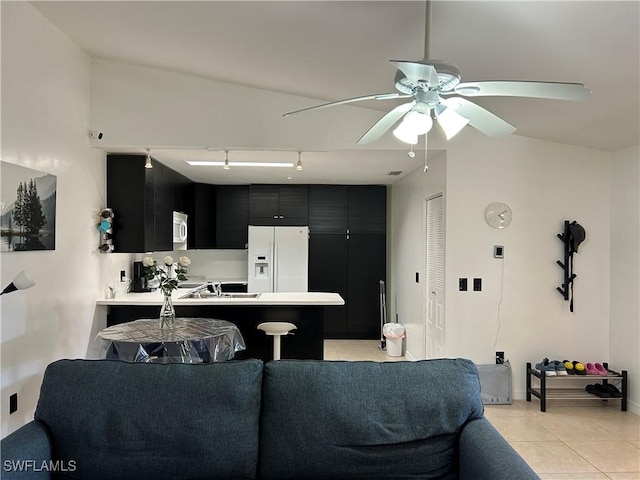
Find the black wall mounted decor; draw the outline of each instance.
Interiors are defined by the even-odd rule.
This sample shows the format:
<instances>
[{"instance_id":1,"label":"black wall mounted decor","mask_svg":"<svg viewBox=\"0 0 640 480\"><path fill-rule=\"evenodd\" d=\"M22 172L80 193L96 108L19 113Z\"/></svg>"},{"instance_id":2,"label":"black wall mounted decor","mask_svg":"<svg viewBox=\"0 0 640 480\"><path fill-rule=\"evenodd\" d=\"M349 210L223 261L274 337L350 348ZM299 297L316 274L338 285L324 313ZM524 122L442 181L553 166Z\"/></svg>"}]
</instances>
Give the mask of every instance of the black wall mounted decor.
<instances>
[{"instance_id":1,"label":"black wall mounted decor","mask_svg":"<svg viewBox=\"0 0 640 480\"><path fill-rule=\"evenodd\" d=\"M563 243L564 250L563 261L557 260L557 264L563 269L563 283L561 287L557 287L557 291L561 294L566 301L570 301L570 311L574 312L573 299L573 288L574 282L577 276L573 271L573 254L577 252L579 244L585 240L586 236L584 228L575 220L571 222L565 219L563 232L556 235Z\"/></svg>"}]
</instances>

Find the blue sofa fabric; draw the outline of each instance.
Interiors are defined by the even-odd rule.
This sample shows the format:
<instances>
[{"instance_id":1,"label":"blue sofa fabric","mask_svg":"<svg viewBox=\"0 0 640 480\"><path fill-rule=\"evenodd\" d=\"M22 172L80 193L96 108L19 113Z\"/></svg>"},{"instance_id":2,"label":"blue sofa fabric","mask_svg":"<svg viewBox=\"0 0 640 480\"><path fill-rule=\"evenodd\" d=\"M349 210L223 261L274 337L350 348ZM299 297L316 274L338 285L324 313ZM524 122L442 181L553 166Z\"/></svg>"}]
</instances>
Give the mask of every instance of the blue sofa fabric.
<instances>
[{"instance_id":1,"label":"blue sofa fabric","mask_svg":"<svg viewBox=\"0 0 640 480\"><path fill-rule=\"evenodd\" d=\"M458 437L465 424L483 413L477 369L471 361L459 359L444 359L414 362L335 362L283 360L265 365L263 400L263 414L260 438L260 477L264 479L366 479L389 478L451 479L458 478Z\"/></svg>"},{"instance_id":2,"label":"blue sofa fabric","mask_svg":"<svg viewBox=\"0 0 640 480\"><path fill-rule=\"evenodd\" d=\"M243 360L199 365L167 364L139 364L105 360L61 360L50 365L45 373L34 420L1 440L2 480L89 479L175 480L292 479L300 480L385 479L533 480L539 478L483 416L479 379L474 364L467 360L444 359L413 362L330 362L285 360L264 364L258 360ZM42 466L54 466L52 473Z\"/></svg>"},{"instance_id":3,"label":"blue sofa fabric","mask_svg":"<svg viewBox=\"0 0 640 480\"><path fill-rule=\"evenodd\" d=\"M74 471L60 472L54 478L104 480L151 478L158 480L221 478L238 479L255 478L258 456L258 436L263 364L258 360L195 365L181 364L137 364L114 361L61 360L52 364L46 370L34 419L45 424L52 434L54 458L67 462L74 461L77 467Z\"/></svg>"}]
</instances>

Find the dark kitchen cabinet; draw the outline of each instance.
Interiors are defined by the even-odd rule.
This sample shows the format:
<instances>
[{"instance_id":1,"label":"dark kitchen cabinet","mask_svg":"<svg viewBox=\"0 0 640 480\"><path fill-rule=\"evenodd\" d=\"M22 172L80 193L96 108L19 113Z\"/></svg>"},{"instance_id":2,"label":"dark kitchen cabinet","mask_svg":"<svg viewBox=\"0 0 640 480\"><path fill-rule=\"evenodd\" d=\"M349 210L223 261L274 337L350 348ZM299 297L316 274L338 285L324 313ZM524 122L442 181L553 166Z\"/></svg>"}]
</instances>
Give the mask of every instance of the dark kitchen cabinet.
<instances>
[{"instance_id":1,"label":"dark kitchen cabinet","mask_svg":"<svg viewBox=\"0 0 640 480\"><path fill-rule=\"evenodd\" d=\"M328 308L325 313L325 338L380 338L380 280L386 280L386 186L373 186L309 185L309 221L310 231L309 270L309 291L326 291L339 293L345 300L346 306Z\"/></svg>"},{"instance_id":2,"label":"dark kitchen cabinet","mask_svg":"<svg viewBox=\"0 0 640 480\"><path fill-rule=\"evenodd\" d=\"M335 338L374 339L380 337L380 306L379 302L380 280L386 280L386 236L382 234L358 234L352 235L340 234L311 234L309 248L309 291L325 291L339 293L345 301L345 306L328 307L325 311L325 338Z\"/></svg>"},{"instance_id":3,"label":"dark kitchen cabinet","mask_svg":"<svg viewBox=\"0 0 640 480\"><path fill-rule=\"evenodd\" d=\"M249 212L249 186L245 185L218 185L216 192L216 248L223 249L242 249L247 248L248 236Z\"/></svg>"},{"instance_id":4,"label":"dark kitchen cabinet","mask_svg":"<svg viewBox=\"0 0 640 480\"><path fill-rule=\"evenodd\" d=\"M168 199L169 196L165 187L165 171L170 169L152 159L153 169L144 168L146 155L109 154L107 158L107 205L114 210L113 233L113 242L115 252L134 253L172 250L172 207L173 201Z\"/></svg>"},{"instance_id":5,"label":"dark kitchen cabinet","mask_svg":"<svg viewBox=\"0 0 640 480\"><path fill-rule=\"evenodd\" d=\"M191 188L192 189L193 207L192 214L188 219L189 234L188 235L188 249L212 249L216 248L216 224L217 200L216 195L217 189L216 185L199 183L194 183Z\"/></svg>"},{"instance_id":6,"label":"dark kitchen cabinet","mask_svg":"<svg viewBox=\"0 0 640 480\"><path fill-rule=\"evenodd\" d=\"M348 303L348 267L347 240L345 235L317 234L311 233L309 243L309 291L338 293L345 300L346 304L342 306L326 306L325 311L324 327L326 336L330 338L340 338L348 336L348 317L347 313Z\"/></svg>"},{"instance_id":7,"label":"dark kitchen cabinet","mask_svg":"<svg viewBox=\"0 0 640 480\"><path fill-rule=\"evenodd\" d=\"M375 339L380 337L380 280L386 280L386 236L382 234L350 234L348 241L348 295L347 300L348 333L350 337Z\"/></svg>"},{"instance_id":8,"label":"dark kitchen cabinet","mask_svg":"<svg viewBox=\"0 0 640 480\"><path fill-rule=\"evenodd\" d=\"M308 185L273 185L251 184L249 188L249 216L251 225L308 225L309 219L308 211L309 191Z\"/></svg>"},{"instance_id":9,"label":"dark kitchen cabinet","mask_svg":"<svg viewBox=\"0 0 640 480\"><path fill-rule=\"evenodd\" d=\"M387 191L386 186L364 185L362 186L349 186L348 193L348 198L347 221L349 233L354 234L386 234L386 201Z\"/></svg>"},{"instance_id":10,"label":"dark kitchen cabinet","mask_svg":"<svg viewBox=\"0 0 640 480\"><path fill-rule=\"evenodd\" d=\"M348 187L341 185L309 185L309 225L311 234L323 234L327 233L344 234L347 230L347 221Z\"/></svg>"}]
</instances>

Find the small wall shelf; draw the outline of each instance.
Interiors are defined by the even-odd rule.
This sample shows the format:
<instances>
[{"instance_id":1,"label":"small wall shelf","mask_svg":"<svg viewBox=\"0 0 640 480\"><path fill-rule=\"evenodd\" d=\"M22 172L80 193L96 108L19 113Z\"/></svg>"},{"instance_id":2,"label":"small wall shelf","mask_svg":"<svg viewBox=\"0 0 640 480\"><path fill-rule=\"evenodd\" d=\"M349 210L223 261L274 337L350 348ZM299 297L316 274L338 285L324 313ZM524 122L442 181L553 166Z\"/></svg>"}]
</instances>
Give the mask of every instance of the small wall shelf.
<instances>
[{"instance_id":1,"label":"small wall shelf","mask_svg":"<svg viewBox=\"0 0 640 480\"><path fill-rule=\"evenodd\" d=\"M602 364L608 371L609 375L577 375L555 376L547 377L545 373L532 368L532 364L528 362L526 365L526 400L530 403L532 395L540 399L540 412L546 412L546 402L548 399L575 400L592 400L597 399L605 401L612 400L621 400L621 411L627 411L628 376L626 369L619 372L609 370L607 362ZM583 390L585 385L573 380L581 380L599 384L600 380L604 386L611 380L616 380L621 381L622 398L603 398L597 397ZM548 388L548 383L550 381L557 382L565 386L562 388ZM539 386L532 386L532 377L539 378Z\"/></svg>"}]
</instances>

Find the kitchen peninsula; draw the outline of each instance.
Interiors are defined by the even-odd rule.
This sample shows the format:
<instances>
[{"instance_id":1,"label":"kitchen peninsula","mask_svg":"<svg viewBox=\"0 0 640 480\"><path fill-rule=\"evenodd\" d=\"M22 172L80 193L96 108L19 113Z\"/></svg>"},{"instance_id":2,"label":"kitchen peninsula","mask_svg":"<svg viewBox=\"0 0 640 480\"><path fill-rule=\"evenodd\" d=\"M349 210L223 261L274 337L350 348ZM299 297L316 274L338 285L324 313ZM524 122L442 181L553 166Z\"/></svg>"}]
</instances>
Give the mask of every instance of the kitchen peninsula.
<instances>
[{"instance_id":1,"label":"kitchen peninsula","mask_svg":"<svg viewBox=\"0 0 640 480\"><path fill-rule=\"evenodd\" d=\"M235 359L257 358L267 361L272 359L273 340L255 327L260 323L270 321L284 321L293 323L298 327L293 334L282 341L282 358L307 359L323 359L324 322L325 306L345 305L341 296L335 293L313 292L279 293L262 293L253 298L240 297L210 296L202 298L178 298L187 293L189 289L179 289L173 293L173 303L178 317L213 318L230 321L238 327L245 341L246 350L236 354ZM162 301L162 294L158 291L150 293L130 293L111 299L103 299L96 301L99 308L107 308L107 327L142 318L157 318Z\"/></svg>"}]
</instances>

